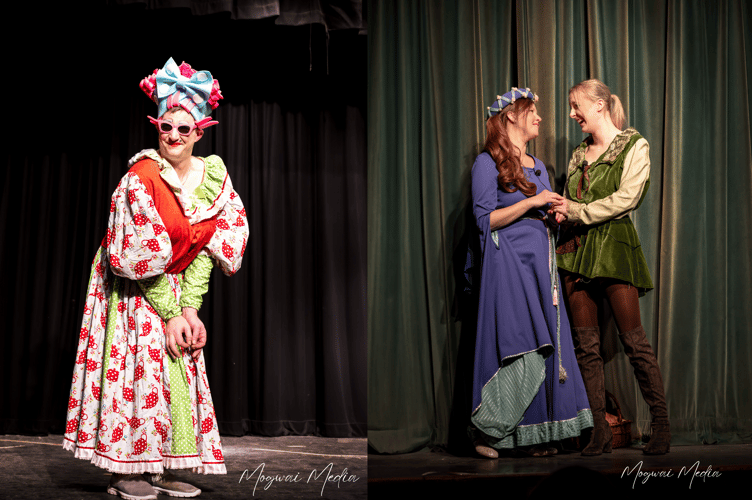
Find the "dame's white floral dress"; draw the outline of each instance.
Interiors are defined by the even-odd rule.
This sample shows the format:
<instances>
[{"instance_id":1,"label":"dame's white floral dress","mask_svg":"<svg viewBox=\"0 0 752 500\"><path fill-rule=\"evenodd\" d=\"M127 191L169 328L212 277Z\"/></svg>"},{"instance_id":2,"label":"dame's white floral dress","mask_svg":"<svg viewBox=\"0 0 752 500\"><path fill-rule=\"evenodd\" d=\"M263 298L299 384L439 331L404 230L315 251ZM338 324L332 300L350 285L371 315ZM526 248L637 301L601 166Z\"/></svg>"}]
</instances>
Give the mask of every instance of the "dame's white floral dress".
<instances>
[{"instance_id":1,"label":"dame's white floral dress","mask_svg":"<svg viewBox=\"0 0 752 500\"><path fill-rule=\"evenodd\" d=\"M165 349L165 320L180 314L183 306L199 308L213 265L218 265L227 276L239 270L248 237L248 226L242 202L233 188L222 159L214 155L204 159L204 181L191 193L185 193L174 169L153 150L142 151L129 162L132 167L113 192L107 234L96 254L91 271L69 401L64 447L77 456L115 473L158 473L166 469L192 468L205 473L226 473L217 423L206 374L203 351L195 363L189 352L172 362Z\"/></svg>"}]
</instances>

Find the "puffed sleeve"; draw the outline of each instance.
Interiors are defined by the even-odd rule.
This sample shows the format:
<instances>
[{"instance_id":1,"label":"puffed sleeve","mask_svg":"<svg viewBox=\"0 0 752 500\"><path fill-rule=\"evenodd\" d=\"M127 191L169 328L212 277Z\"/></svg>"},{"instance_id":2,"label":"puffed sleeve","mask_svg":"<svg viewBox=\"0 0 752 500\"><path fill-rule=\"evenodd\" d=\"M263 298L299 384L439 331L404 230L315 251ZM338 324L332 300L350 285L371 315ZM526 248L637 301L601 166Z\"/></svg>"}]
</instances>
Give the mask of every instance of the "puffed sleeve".
<instances>
[{"instance_id":1,"label":"puffed sleeve","mask_svg":"<svg viewBox=\"0 0 752 500\"><path fill-rule=\"evenodd\" d=\"M242 257L247 243L249 232L245 209L239 195L233 190L228 177L226 188L230 189L230 195L220 211L217 220L216 230L205 250L212 256L226 276L231 276L238 271L242 262Z\"/></svg>"},{"instance_id":2,"label":"puffed sleeve","mask_svg":"<svg viewBox=\"0 0 752 500\"><path fill-rule=\"evenodd\" d=\"M124 176L112 196L106 241L110 267L116 275L133 280L138 280L163 274L172 257L171 242L163 223L151 197L138 175L132 171Z\"/></svg>"},{"instance_id":3,"label":"puffed sleeve","mask_svg":"<svg viewBox=\"0 0 752 500\"><path fill-rule=\"evenodd\" d=\"M649 147L648 141L641 137L627 153L618 190L609 196L586 204L569 201L567 207L567 217L572 222L578 222L588 225L597 224L607 220L621 218L637 207L648 179L650 170Z\"/></svg>"}]
</instances>

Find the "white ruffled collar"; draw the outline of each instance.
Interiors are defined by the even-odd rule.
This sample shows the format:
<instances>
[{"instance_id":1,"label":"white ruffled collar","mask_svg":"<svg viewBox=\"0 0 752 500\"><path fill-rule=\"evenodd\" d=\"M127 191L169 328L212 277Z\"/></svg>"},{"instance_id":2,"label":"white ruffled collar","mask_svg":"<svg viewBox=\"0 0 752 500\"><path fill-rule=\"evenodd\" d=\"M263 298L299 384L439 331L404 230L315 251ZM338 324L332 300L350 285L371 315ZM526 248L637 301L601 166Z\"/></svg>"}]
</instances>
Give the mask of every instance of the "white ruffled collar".
<instances>
[{"instance_id":1,"label":"white ruffled collar","mask_svg":"<svg viewBox=\"0 0 752 500\"><path fill-rule=\"evenodd\" d=\"M170 187L183 210L184 215L189 218L191 224L214 217L224 205L225 202L229 199L230 193L223 189L227 186L222 186L222 188L215 198L214 203L207 207L197 201L199 200L190 193L186 193L176 171L168 161L159 155L155 149L144 149L132 157L128 163L129 168L139 161L147 158L155 161L159 167L161 177ZM207 162L203 159L205 166L204 178L206 179L209 166ZM201 184L197 189L201 189Z\"/></svg>"}]
</instances>

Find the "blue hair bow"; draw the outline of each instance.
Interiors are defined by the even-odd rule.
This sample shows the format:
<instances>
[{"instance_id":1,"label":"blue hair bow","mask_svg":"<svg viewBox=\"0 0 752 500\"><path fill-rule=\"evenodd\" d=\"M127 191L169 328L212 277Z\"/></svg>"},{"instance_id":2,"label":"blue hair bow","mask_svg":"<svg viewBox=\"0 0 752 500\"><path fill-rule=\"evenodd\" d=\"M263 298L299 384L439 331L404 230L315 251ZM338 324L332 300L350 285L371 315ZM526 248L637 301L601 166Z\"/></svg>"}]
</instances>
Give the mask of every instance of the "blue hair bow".
<instances>
[{"instance_id":1,"label":"blue hair bow","mask_svg":"<svg viewBox=\"0 0 752 500\"><path fill-rule=\"evenodd\" d=\"M207 71L198 71L189 78L182 75L177 64L170 58L162 69L156 73L156 95L158 107L158 116L162 116L168 109L178 104L191 113L196 121L202 120L211 114L211 107L208 102L213 88L213 79L211 73Z\"/></svg>"}]
</instances>

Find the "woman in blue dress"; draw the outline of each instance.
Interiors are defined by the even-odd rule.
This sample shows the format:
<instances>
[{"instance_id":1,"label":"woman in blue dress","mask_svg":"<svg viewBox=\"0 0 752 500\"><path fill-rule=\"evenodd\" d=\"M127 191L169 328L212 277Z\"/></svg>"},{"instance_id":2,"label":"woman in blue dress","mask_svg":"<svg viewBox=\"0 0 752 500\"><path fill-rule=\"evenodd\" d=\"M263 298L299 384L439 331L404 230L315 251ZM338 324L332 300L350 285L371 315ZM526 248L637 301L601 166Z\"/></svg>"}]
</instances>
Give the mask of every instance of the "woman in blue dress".
<instances>
[{"instance_id":1,"label":"woman in blue dress","mask_svg":"<svg viewBox=\"0 0 752 500\"><path fill-rule=\"evenodd\" d=\"M587 398L574 353L569 324L564 306L554 251L555 220L547 212L552 203L561 203L563 198L551 190L546 169L541 161L527 153L527 142L537 137L541 120L534 105L538 97L528 89L513 88L489 106L485 151L478 156L472 170L473 211L480 237L480 284L473 389L472 428L476 451L483 456L496 459L499 449L517 449L534 456L556 454L555 442L579 436L582 430L593 425Z\"/></svg>"}]
</instances>

